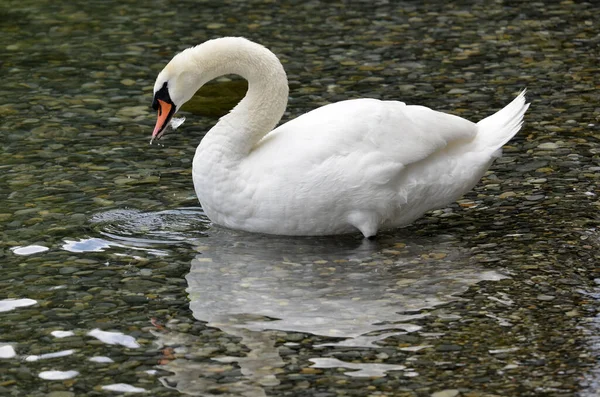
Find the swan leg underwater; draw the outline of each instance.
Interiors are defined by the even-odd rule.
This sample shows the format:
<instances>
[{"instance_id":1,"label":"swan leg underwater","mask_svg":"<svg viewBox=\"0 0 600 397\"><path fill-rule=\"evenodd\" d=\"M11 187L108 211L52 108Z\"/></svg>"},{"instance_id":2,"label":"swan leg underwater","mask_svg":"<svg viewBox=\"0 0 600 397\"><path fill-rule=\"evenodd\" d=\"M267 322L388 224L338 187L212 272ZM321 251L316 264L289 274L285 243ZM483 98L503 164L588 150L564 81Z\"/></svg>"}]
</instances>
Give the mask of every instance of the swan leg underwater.
<instances>
[{"instance_id":1,"label":"swan leg underwater","mask_svg":"<svg viewBox=\"0 0 600 397\"><path fill-rule=\"evenodd\" d=\"M400 227L409 224L429 210L445 206L471 189L480 179L495 159L501 156L501 149L521 128L527 107L524 90L506 107L477 123L456 116L401 102L370 99L353 99L325 105L275 128L286 108L288 97L287 77L282 65L273 53L261 45L240 37L226 37L208 41L175 55L157 77L154 88L153 108L159 112L152 139L160 139L174 114L207 82L225 74L238 74L248 81L248 90L244 98L207 133L197 148L193 162L193 180L196 193L205 212L213 223L229 228L269 234L290 235L324 235L360 232L366 237L372 237L380 230Z\"/></svg>"}]
</instances>

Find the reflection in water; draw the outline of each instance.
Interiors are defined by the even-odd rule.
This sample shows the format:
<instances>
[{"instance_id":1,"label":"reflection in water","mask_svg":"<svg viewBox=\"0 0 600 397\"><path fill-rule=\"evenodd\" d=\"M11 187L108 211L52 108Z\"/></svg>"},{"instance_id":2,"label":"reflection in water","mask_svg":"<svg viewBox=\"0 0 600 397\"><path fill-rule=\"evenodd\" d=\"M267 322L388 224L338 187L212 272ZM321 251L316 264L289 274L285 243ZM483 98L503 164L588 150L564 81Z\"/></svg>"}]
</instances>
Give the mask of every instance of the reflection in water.
<instances>
[{"instance_id":1,"label":"reflection in water","mask_svg":"<svg viewBox=\"0 0 600 397\"><path fill-rule=\"evenodd\" d=\"M470 263L467 251L452 237L416 238L403 231L381 236L375 241L364 240L359 236L347 236L308 238L266 236L232 231L216 227L209 228L206 218L196 208L153 213L143 213L129 210L113 211L97 215L94 219L109 246L130 249L163 247L165 252L175 244L190 244L198 251L187 276L190 307L195 318L240 339L249 352L240 356L225 355L214 357L217 348L203 344L197 335L171 330L156 333L158 343L187 353L168 358L160 368L172 373L161 379L163 384L189 395L266 396L265 387L278 385L277 374L284 365L278 342L281 332L300 332L331 338L323 346L328 346L328 357L311 357L312 367L325 368L339 367L349 376L384 376L389 371L403 371L404 376L418 376L416 372L399 364L350 363L331 357L331 349L361 348L378 349L378 342L393 336L420 331L415 321L428 315L428 309L459 299L458 295L480 280L500 280L504 275L483 269ZM428 346L407 346L402 349L410 354ZM212 360L198 360L193 357L206 357ZM235 375L236 366L243 376Z\"/></svg>"},{"instance_id":2,"label":"reflection in water","mask_svg":"<svg viewBox=\"0 0 600 397\"><path fill-rule=\"evenodd\" d=\"M202 252L194 259L187 279L192 310L197 319L218 324L236 319L236 326L256 331L268 329L303 332L332 337L357 338L376 331L395 329L410 332L420 328L404 322L423 316L418 311L457 299L453 295L464 291L467 286L482 280L496 280L504 277L496 272L484 272L465 263L465 255L452 239L422 240L388 236L372 241L351 237L307 238L288 238L245 234L219 229L197 249Z\"/></svg>"},{"instance_id":3,"label":"reflection in water","mask_svg":"<svg viewBox=\"0 0 600 397\"><path fill-rule=\"evenodd\" d=\"M25 356L25 361L31 362L36 361L62 357L69 356L75 353L75 350L69 349L70 350L65 350L56 352L43 354L39 355L30 355L26 357Z\"/></svg>"},{"instance_id":4,"label":"reflection in water","mask_svg":"<svg viewBox=\"0 0 600 397\"><path fill-rule=\"evenodd\" d=\"M89 361L97 363L112 363L115 361L110 358L111 357L101 356L95 356L89 358Z\"/></svg>"},{"instance_id":5,"label":"reflection in water","mask_svg":"<svg viewBox=\"0 0 600 397\"><path fill-rule=\"evenodd\" d=\"M166 256L169 254L164 251L151 248L147 248L144 246L152 243L156 244L156 242L150 241L146 241L139 239L130 239L129 245L125 245L117 243L100 238L83 238L85 239L73 240L65 239L65 242L62 247L64 250L75 253L94 252L101 252L111 247L126 248L134 250L140 250L156 256ZM104 234L110 237L116 237L106 233ZM123 239L121 236L119 239ZM124 254L115 254L120 255Z\"/></svg>"},{"instance_id":6,"label":"reflection in water","mask_svg":"<svg viewBox=\"0 0 600 397\"><path fill-rule=\"evenodd\" d=\"M72 331L63 331L57 330L51 332L51 335L57 338L64 338L72 336L73 336L76 334Z\"/></svg>"},{"instance_id":7,"label":"reflection in water","mask_svg":"<svg viewBox=\"0 0 600 397\"><path fill-rule=\"evenodd\" d=\"M39 372L38 376L42 379L49 380L65 380L73 378L79 375L79 372L74 370L65 371L53 370L48 371Z\"/></svg>"},{"instance_id":8,"label":"reflection in water","mask_svg":"<svg viewBox=\"0 0 600 397\"><path fill-rule=\"evenodd\" d=\"M396 370L403 370L407 368L403 365L375 364L352 363L346 362L333 358L314 358L309 360L315 363L312 367L321 368L346 368L358 371L351 371L345 372L346 375L356 377L380 377L385 375L387 371Z\"/></svg>"},{"instance_id":9,"label":"reflection in water","mask_svg":"<svg viewBox=\"0 0 600 397\"><path fill-rule=\"evenodd\" d=\"M112 391L116 392L125 393L143 393L147 391L146 389L137 387L128 384L122 383L118 383L120 384L114 384L102 386L102 390Z\"/></svg>"},{"instance_id":10,"label":"reflection in water","mask_svg":"<svg viewBox=\"0 0 600 397\"><path fill-rule=\"evenodd\" d=\"M469 264L467 253L449 236L431 239L420 239L400 234L380 236L375 242L351 236L309 238L293 238L257 235L212 228L208 237L202 240L187 277L190 306L195 318L238 338L251 350L245 357L221 357L215 360L223 364L237 363L246 378L228 389L231 395L265 396L261 387L279 384L275 374L284 364L276 344L276 331L300 332L335 338L328 346L377 348L377 342L394 335L418 331L421 327L410 322L428 315L424 310L458 299L457 295L476 282L505 278L501 274ZM192 394L218 387L211 377L201 375L216 370L206 365L178 358L162 367L175 374L165 379L165 384L172 385L182 392ZM354 364L327 357L313 357L314 367L340 367L355 371L351 376L384 376L386 371L406 369L402 365ZM163 334L162 338L174 338Z\"/></svg>"},{"instance_id":11,"label":"reflection in water","mask_svg":"<svg viewBox=\"0 0 600 397\"><path fill-rule=\"evenodd\" d=\"M104 331L97 329L93 329L86 334L93 337L94 337L104 343L112 345L119 345L130 348L139 348L140 346L133 336L126 335L120 332L114 332Z\"/></svg>"},{"instance_id":12,"label":"reflection in water","mask_svg":"<svg viewBox=\"0 0 600 397\"><path fill-rule=\"evenodd\" d=\"M13 310L20 307L24 307L34 305L38 302L32 299L24 298L22 299L10 299L0 300L0 312L4 312Z\"/></svg>"},{"instance_id":13,"label":"reflection in water","mask_svg":"<svg viewBox=\"0 0 600 397\"><path fill-rule=\"evenodd\" d=\"M38 245L30 245L28 246L20 246L12 248L11 250L14 254L19 255L25 256L34 254L44 252L49 250L49 248L44 246Z\"/></svg>"},{"instance_id":14,"label":"reflection in water","mask_svg":"<svg viewBox=\"0 0 600 397\"><path fill-rule=\"evenodd\" d=\"M6 359L16 357L16 352L14 348L10 345L0 345L0 359Z\"/></svg>"}]
</instances>

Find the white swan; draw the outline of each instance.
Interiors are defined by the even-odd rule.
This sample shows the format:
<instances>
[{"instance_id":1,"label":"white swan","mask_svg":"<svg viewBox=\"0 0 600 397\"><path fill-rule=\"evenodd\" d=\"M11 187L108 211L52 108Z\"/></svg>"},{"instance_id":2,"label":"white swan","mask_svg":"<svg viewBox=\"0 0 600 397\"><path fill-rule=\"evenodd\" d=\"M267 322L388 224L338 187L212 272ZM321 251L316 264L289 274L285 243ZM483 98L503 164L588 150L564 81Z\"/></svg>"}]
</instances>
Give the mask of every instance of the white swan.
<instances>
[{"instance_id":1,"label":"white swan","mask_svg":"<svg viewBox=\"0 0 600 397\"><path fill-rule=\"evenodd\" d=\"M473 187L495 159L501 155L501 147L519 131L526 109L524 91L505 108L475 124L460 117L435 111L423 106L409 106L402 102L367 99L349 100L327 105L305 114L274 129L286 109L288 90L286 74L277 57L265 47L243 38L229 37L211 40L177 54L158 75L154 88L153 106L159 116L151 139L160 139L173 114L206 82L226 74L237 74L248 80L248 90L245 97L207 133L197 148L193 163L193 179L196 192L205 212L213 223L230 228L270 234L293 235L322 235L348 233L358 230L366 237L374 236L378 230L398 227L409 224L428 210L441 207L456 199Z\"/></svg>"}]
</instances>

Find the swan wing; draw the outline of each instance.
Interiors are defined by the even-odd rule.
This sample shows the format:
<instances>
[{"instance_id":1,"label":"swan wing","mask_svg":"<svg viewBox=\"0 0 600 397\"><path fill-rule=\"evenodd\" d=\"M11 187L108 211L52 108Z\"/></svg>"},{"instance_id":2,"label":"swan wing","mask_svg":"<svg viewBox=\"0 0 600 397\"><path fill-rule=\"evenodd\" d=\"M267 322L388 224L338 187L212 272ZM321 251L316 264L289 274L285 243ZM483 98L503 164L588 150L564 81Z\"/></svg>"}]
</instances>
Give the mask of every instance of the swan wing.
<instances>
[{"instance_id":1,"label":"swan wing","mask_svg":"<svg viewBox=\"0 0 600 397\"><path fill-rule=\"evenodd\" d=\"M385 183L396 176L406 166L423 160L444 148L473 140L477 132L476 124L462 118L433 110L423 106L410 106L398 101L382 101L374 99L357 99L330 104L307 113L275 129L260 141L248 158L249 162L260 166L267 175L272 174L282 175L282 170L288 170L297 176L292 178L296 181L298 173L306 175L311 179L345 179L347 183L358 184L366 180L377 183Z\"/></svg>"}]
</instances>

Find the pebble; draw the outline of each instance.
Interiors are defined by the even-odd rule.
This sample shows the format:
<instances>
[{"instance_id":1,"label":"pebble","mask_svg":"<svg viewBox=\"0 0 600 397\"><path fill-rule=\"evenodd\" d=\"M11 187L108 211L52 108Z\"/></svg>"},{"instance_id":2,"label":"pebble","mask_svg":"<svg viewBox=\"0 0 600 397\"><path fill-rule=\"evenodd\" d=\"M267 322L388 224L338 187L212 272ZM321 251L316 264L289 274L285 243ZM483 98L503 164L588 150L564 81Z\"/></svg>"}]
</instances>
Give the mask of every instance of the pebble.
<instances>
[{"instance_id":1,"label":"pebble","mask_svg":"<svg viewBox=\"0 0 600 397\"><path fill-rule=\"evenodd\" d=\"M529 195L525 196L526 199L530 201L537 201L545 198L545 195L541 194L543 195Z\"/></svg>"},{"instance_id":2,"label":"pebble","mask_svg":"<svg viewBox=\"0 0 600 397\"><path fill-rule=\"evenodd\" d=\"M66 266L60 268L59 271L60 274L64 274L65 275L74 273L80 270L79 268Z\"/></svg>"},{"instance_id":3,"label":"pebble","mask_svg":"<svg viewBox=\"0 0 600 397\"><path fill-rule=\"evenodd\" d=\"M462 346L451 344L440 344L442 345L437 345L435 348L436 351L443 352L451 352L458 351L462 350Z\"/></svg>"},{"instance_id":4,"label":"pebble","mask_svg":"<svg viewBox=\"0 0 600 397\"><path fill-rule=\"evenodd\" d=\"M448 92L449 95L458 94L467 94L471 91L467 90L458 88L454 88L449 91Z\"/></svg>"},{"instance_id":5,"label":"pebble","mask_svg":"<svg viewBox=\"0 0 600 397\"><path fill-rule=\"evenodd\" d=\"M149 114L149 108L146 106L123 106L125 107L121 107L118 111L117 114L123 117L127 117L148 116Z\"/></svg>"},{"instance_id":6,"label":"pebble","mask_svg":"<svg viewBox=\"0 0 600 397\"><path fill-rule=\"evenodd\" d=\"M455 389L447 389L441 391L435 392L430 395L432 397L455 397L459 395L460 394L459 390Z\"/></svg>"},{"instance_id":7,"label":"pebble","mask_svg":"<svg viewBox=\"0 0 600 397\"><path fill-rule=\"evenodd\" d=\"M542 144L538 145L538 149L547 150L551 150L558 149L559 145L553 142L546 142L544 143L540 143Z\"/></svg>"},{"instance_id":8,"label":"pebble","mask_svg":"<svg viewBox=\"0 0 600 397\"><path fill-rule=\"evenodd\" d=\"M536 299L543 301L551 301L555 299L556 297L554 296L541 294L537 296Z\"/></svg>"},{"instance_id":9,"label":"pebble","mask_svg":"<svg viewBox=\"0 0 600 397\"><path fill-rule=\"evenodd\" d=\"M47 394L47 397L75 397L75 393L68 391L54 391Z\"/></svg>"}]
</instances>

